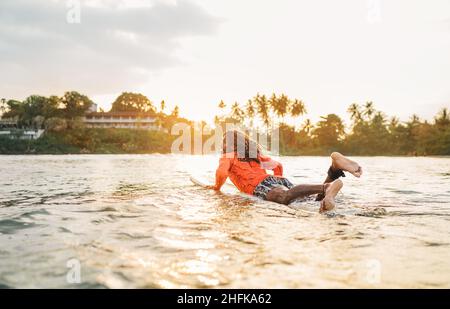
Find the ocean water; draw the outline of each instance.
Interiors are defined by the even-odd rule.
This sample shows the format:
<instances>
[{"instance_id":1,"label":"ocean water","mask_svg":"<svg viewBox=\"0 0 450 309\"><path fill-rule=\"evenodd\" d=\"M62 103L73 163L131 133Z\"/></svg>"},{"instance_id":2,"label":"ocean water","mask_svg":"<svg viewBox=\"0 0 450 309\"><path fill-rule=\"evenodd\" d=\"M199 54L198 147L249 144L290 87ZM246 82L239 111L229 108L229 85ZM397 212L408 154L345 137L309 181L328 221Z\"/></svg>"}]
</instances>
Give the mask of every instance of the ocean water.
<instances>
[{"instance_id":1,"label":"ocean water","mask_svg":"<svg viewBox=\"0 0 450 309\"><path fill-rule=\"evenodd\" d=\"M361 180L348 175L344 180L344 188L337 198L337 209L327 214L318 214L318 203L311 199L295 202L288 207L260 200L238 193L231 184L225 185L223 192L218 193L195 186L188 180L191 174L212 180L218 157L210 156L144 155L67 155L63 156L0 156L0 287L37 288L244 288L356 288L450 288L450 158L427 158L373 157L355 158L365 169ZM287 177L294 183L321 183L330 162L328 157L280 157Z\"/></svg>"}]
</instances>

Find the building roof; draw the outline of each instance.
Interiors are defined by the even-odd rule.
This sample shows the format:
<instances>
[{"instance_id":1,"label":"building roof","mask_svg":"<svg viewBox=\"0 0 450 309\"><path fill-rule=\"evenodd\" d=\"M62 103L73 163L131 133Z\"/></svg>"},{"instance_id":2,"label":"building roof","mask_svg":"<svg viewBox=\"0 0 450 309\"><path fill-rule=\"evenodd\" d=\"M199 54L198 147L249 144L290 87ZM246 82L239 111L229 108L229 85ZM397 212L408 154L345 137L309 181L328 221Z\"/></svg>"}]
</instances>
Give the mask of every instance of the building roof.
<instances>
[{"instance_id":1,"label":"building roof","mask_svg":"<svg viewBox=\"0 0 450 309\"><path fill-rule=\"evenodd\" d=\"M156 116L154 112L89 112L84 115L93 117L91 116L99 117L103 116L110 117L117 117L121 116L128 117L154 117Z\"/></svg>"}]
</instances>

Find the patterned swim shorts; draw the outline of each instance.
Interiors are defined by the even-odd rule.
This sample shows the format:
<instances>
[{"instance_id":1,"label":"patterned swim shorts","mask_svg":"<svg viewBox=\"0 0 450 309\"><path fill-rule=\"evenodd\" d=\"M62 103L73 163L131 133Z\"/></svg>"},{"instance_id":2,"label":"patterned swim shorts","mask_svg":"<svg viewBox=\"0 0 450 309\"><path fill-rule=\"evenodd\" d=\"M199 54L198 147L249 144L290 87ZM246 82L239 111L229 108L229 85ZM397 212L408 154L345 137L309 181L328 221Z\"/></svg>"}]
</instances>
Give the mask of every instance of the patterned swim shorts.
<instances>
[{"instance_id":1,"label":"patterned swim shorts","mask_svg":"<svg viewBox=\"0 0 450 309\"><path fill-rule=\"evenodd\" d=\"M255 187L253 194L254 195L265 200L266 198L267 193L274 188L281 186L283 186L289 189L290 189L295 186L287 179L282 177L278 177L272 176L271 175L267 177L260 183Z\"/></svg>"}]
</instances>

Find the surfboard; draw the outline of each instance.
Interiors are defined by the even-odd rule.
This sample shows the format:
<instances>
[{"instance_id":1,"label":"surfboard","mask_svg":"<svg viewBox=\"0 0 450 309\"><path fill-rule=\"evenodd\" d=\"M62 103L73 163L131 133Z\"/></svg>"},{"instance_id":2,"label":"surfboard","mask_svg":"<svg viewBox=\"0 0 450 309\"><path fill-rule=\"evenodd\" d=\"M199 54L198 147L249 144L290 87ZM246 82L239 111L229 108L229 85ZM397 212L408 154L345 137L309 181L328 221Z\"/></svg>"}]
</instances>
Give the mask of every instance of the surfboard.
<instances>
[{"instance_id":1,"label":"surfboard","mask_svg":"<svg viewBox=\"0 0 450 309\"><path fill-rule=\"evenodd\" d=\"M206 188L209 186L206 181L195 177L194 178L191 174L190 179L190 181L194 184L201 187Z\"/></svg>"},{"instance_id":2,"label":"surfboard","mask_svg":"<svg viewBox=\"0 0 450 309\"><path fill-rule=\"evenodd\" d=\"M247 194L242 192L237 192L233 185L226 183L224 185L225 190L219 192L225 197L234 197L238 196L242 198L247 200L251 200L257 202L257 204L261 204L265 208L285 212L288 208L297 212L301 214L314 215L319 215L319 211L313 211L305 207L298 204L293 203L289 205L278 204L274 202L266 201L252 195ZM205 189L212 184L212 180L208 178L197 176L190 175L189 180L195 185ZM286 210L282 209L287 206ZM276 205L276 207L271 207Z\"/></svg>"},{"instance_id":3,"label":"surfboard","mask_svg":"<svg viewBox=\"0 0 450 309\"><path fill-rule=\"evenodd\" d=\"M273 208L272 206L278 205L273 209L277 208L281 212L282 208L278 208L280 206L289 208L301 214L312 215L319 215L318 207L310 202L305 202L301 200L295 201L288 205L283 205L268 201L262 200L252 195L240 192L237 192L236 188L230 183L225 183L223 189L219 192L225 197L234 197L238 196L244 199L254 201L266 208ZM351 205L351 207L346 209L341 209L340 207L332 211L323 213L321 214L329 217L342 216L350 216L355 215L360 216L385 215L386 211L383 209L373 209L363 206ZM207 177L190 175L190 181L196 186L207 189L207 187L214 183L214 179Z\"/></svg>"}]
</instances>

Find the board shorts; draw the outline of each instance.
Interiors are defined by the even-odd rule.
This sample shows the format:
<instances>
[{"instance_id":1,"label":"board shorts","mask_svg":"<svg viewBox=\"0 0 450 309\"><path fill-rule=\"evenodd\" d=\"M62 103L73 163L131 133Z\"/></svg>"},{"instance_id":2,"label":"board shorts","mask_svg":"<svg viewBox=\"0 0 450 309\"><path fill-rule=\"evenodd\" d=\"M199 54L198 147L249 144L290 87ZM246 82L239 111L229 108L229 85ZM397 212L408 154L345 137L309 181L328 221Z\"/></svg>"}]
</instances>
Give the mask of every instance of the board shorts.
<instances>
[{"instance_id":1,"label":"board shorts","mask_svg":"<svg viewBox=\"0 0 450 309\"><path fill-rule=\"evenodd\" d=\"M289 189L295 186L287 179L283 177L276 177L271 175L266 177L263 181L256 186L253 192L253 196L254 195L265 200L268 193L273 189L277 187L283 186ZM339 169L334 169L331 165L327 172L329 180L333 181L342 177L346 177L343 171ZM318 194L317 200L323 199L323 194Z\"/></svg>"},{"instance_id":2,"label":"board shorts","mask_svg":"<svg viewBox=\"0 0 450 309\"><path fill-rule=\"evenodd\" d=\"M254 188L253 195L254 195L265 200L268 193L268 192L277 187L283 186L287 188L288 189L290 189L295 186L287 179L282 177L277 177L270 175L267 177Z\"/></svg>"}]
</instances>

